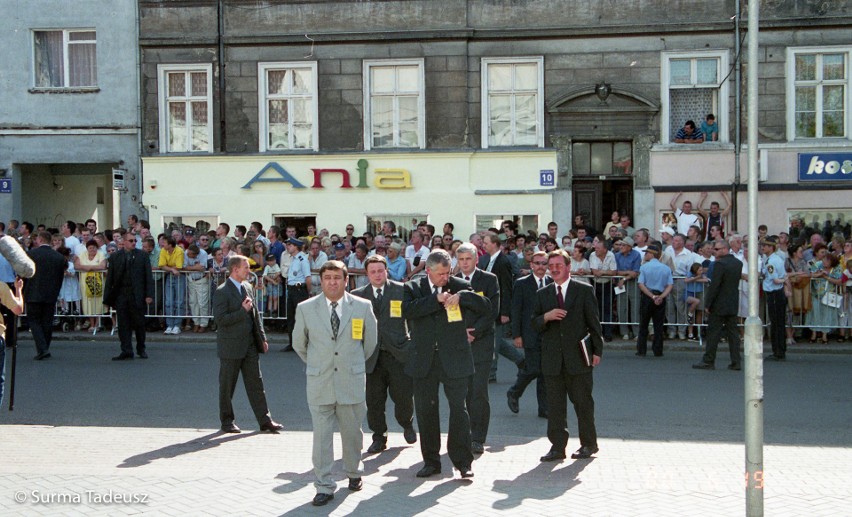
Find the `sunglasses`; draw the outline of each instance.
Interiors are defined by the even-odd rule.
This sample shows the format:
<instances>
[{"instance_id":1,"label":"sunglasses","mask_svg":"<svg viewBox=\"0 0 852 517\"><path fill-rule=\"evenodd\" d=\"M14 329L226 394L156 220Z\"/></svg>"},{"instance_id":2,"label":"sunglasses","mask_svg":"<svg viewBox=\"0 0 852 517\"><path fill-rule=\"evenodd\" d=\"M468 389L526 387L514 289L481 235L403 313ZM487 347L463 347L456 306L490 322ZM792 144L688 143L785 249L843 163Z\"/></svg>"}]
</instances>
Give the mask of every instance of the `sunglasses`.
<instances>
[{"instance_id":1,"label":"sunglasses","mask_svg":"<svg viewBox=\"0 0 852 517\"><path fill-rule=\"evenodd\" d=\"M549 262L545 261L536 261L532 263L534 264L532 265L541 266L547 266Z\"/></svg>"}]
</instances>

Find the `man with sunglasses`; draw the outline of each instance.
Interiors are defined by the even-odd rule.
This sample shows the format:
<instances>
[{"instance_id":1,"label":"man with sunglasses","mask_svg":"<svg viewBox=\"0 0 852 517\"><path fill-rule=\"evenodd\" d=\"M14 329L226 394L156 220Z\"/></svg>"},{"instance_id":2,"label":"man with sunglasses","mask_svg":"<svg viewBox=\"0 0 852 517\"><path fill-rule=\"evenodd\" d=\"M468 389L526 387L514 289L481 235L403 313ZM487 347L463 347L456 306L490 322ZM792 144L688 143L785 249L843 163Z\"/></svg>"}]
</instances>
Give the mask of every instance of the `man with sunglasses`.
<instances>
[{"instance_id":1,"label":"man with sunglasses","mask_svg":"<svg viewBox=\"0 0 852 517\"><path fill-rule=\"evenodd\" d=\"M150 261L146 253L136 248L137 236L126 232L122 242L122 249L109 257L103 296L103 304L116 309L119 337L121 345L121 353L112 360L119 361L134 359L132 339L132 334L136 333L136 351L139 358L147 359L145 340L146 333L145 318L147 305L153 303L154 291L154 283Z\"/></svg>"}]
</instances>

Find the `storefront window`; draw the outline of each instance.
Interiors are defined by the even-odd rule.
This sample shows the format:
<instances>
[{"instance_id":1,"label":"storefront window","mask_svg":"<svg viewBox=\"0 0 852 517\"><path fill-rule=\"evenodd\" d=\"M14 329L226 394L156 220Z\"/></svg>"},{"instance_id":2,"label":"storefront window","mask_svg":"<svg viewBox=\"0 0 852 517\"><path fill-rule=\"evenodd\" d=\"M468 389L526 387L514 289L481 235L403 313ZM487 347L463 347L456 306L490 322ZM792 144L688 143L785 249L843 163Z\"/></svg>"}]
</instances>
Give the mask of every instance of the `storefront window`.
<instances>
[{"instance_id":1,"label":"storefront window","mask_svg":"<svg viewBox=\"0 0 852 517\"><path fill-rule=\"evenodd\" d=\"M394 223L396 228L395 233L402 241L408 243L410 232L416 228L419 222L424 221L428 221L428 215L422 214L403 215L401 214L386 214L384 215L373 215L367 216L366 221L367 230L376 235L382 233L382 228L385 221L390 221ZM436 228L436 232L440 232L440 228Z\"/></svg>"},{"instance_id":2,"label":"storefront window","mask_svg":"<svg viewBox=\"0 0 852 517\"><path fill-rule=\"evenodd\" d=\"M477 215L475 225L477 232L488 230L490 228L494 228L501 229L503 221L513 221L517 227L516 235L523 235L530 231L537 233L539 232L539 215ZM466 235L462 240L467 240ZM545 228L540 231L546 231Z\"/></svg>"},{"instance_id":3,"label":"storefront window","mask_svg":"<svg viewBox=\"0 0 852 517\"><path fill-rule=\"evenodd\" d=\"M852 230L852 208L844 209L791 209L787 210L791 241L795 240L805 234L820 233L826 241L830 241L835 235L840 234L844 239L848 239Z\"/></svg>"}]
</instances>

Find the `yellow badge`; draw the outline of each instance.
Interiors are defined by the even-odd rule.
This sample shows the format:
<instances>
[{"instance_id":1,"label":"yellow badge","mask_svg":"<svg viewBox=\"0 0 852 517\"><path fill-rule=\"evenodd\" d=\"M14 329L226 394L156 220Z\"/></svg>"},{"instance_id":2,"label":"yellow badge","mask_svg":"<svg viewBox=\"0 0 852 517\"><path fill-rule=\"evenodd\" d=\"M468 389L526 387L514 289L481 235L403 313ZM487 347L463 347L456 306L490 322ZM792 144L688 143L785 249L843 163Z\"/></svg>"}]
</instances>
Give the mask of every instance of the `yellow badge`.
<instances>
[{"instance_id":1,"label":"yellow badge","mask_svg":"<svg viewBox=\"0 0 852 517\"><path fill-rule=\"evenodd\" d=\"M455 305L451 306L446 307L448 322L455 322L462 321L462 314L459 305Z\"/></svg>"},{"instance_id":2,"label":"yellow badge","mask_svg":"<svg viewBox=\"0 0 852 517\"><path fill-rule=\"evenodd\" d=\"M363 339L364 320L359 318L352 318L352 340L359 340Z\"/></svg>"},{"instance_id":3,"label":"yellow badge","mask_svg":"<svg viewBox=\"0 0 852 517\"><path fill-rule=\"evenodd\" d=\"M390 316L394 318L398 318L402 317L401 304L401 300L390 300Z\"/></svg>"},{"instance_id":4,"label":"yellow badge","mask_svg":"<svg viewBox=\"0 0 852 517\"><path fill-rule=\"evenodd\" d=\"M483 296L484 298L484 292L482 291L477 291L476 294L480 295L478 296Z\"/></svg>"}]
</instances>

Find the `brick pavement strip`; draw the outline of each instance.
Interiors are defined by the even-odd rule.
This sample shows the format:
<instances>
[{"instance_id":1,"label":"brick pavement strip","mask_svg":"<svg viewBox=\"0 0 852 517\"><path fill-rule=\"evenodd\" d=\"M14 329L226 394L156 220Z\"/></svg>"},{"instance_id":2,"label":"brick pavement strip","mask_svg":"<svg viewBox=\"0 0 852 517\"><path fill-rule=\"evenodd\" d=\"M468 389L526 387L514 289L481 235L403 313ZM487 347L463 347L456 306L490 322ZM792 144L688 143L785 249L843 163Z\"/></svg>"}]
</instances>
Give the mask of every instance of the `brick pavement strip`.
<instances>
[{"instance_id":1,"label":"brick pavement strip","mask_svg":"<svg viewBox=\"0 0 852 517\"><path fill-rule=\"evenodd\" d=\"M602 439L600 456L593 460L542 464L537 458L549 449L546 439L500 436L492 438L487 451L474 465L476 476L472 482L458 480L445 457L442 476L422 481L413 475L421 465L419 447L405 445L400 435L391 435L387 452L365 458L365 489L350 494L342 481L333 502L321 511L310 506L313 495L310 432L285 432L278 435L251 433L224 435L209 429L66 427L6 425L2 428L3 461L0 465L0 512L4 515L259 515L466 515L522 514L553 515L743 515L745 506L742 444ZM765 510L767 515L837 515L852 508L852 449L767 445L764 450L766 477ZM334 468L343 482L339 459Z\"/></svg>"}]
</instances>

